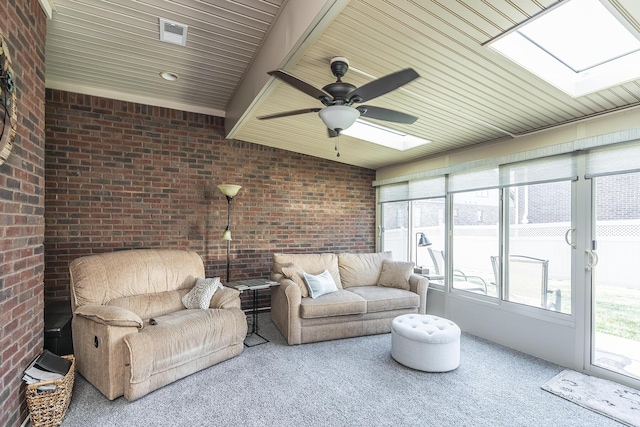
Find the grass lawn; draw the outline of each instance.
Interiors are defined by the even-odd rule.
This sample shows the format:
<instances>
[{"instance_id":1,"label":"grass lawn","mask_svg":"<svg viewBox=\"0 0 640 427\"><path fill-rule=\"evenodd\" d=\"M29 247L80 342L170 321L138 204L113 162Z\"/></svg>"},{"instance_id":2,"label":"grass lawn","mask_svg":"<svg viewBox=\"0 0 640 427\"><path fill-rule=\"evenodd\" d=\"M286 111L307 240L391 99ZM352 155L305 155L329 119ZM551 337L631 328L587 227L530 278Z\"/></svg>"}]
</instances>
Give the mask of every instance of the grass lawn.
<instances>
[{"instance_id":1,"label":"grass lawn","mask_svg":"<svg viewBox=\"0 0 640 427\"><path fill-rule=\"evenodd\" d=\"M596 320L597 332L600 332L636 341L640 342L640 290L630 288L611 285L598 284L596 287Z\"/></svg>"},{"instance_id":2,"label":"grass lawn","mask_svg":"<svg viewBox=\"0 0 640 427\"><path fill-rule=\"evenodd\" d=\"M596 289L596 328L597 332L603 333L640 342L640 289L604 284L597 284ZM569 281L557 281L549 280L549 289L560 289L562 293L562 312L569 314L571 307L571 290Z\"/></svg>"}]
</instances>

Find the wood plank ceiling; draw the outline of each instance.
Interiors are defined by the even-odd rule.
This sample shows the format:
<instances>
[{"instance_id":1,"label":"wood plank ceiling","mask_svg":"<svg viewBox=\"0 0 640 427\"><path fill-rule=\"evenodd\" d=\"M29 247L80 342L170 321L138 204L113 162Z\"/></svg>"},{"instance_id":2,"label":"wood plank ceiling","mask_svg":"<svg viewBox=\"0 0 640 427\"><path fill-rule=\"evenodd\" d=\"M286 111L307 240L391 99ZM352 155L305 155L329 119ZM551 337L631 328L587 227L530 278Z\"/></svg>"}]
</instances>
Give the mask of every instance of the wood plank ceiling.
<instances>
[{"instance_id":1,"label":"wood plank ceiling","mask_svg":"<svg viewBox=\"0 0 640 427\"><path fill-rule=\"evenodd\" d=\"M94 93L127 100L146 101L155 105L182 106L187 110L223 115L228 102L278 14L283 0L262 1L258 0L208 1L192 0L170 1L142 0L54 0L55 11L52 20L48 22L46 46L46 86L85 93ZM188 26L186 47L159 41L159 17ZM176 84L169 84L158 76L161 71L176 72L180 78Z\"/></svg>"},{"instance_id":2,"label":"wood plank ceiling","mask_svg":"<svg viewBox=\"0 0 640 427\"><path fill-rule=\"evenodd\" d=\"M404 87L367 103L419 116L413 125L380 124L427 139L432 143L401 152L346 136L329 139L316 113L260 122L256 116L291 110L322 106L319 102L282 83L270 84L245 113L230 137L373 169L485 143L519 136L638 105L640 101L640 79L575 99L507 60L484 43L557 3L553 0L431 0L427 1L329 0L341 11L312 41L300 46L295 61L284 64L286 70L318 87L334 81L328 62L334 56L346 56L352 66L343 80L358 86L379 77L410 66L422 76ZM128 0L92 1L56 0L54 16L47 31L47 87L99 94L223 116L239 86L252 83L242 79L252 62L288 2L283 1L132 1ZM189 25L187 48L158 42L158 16ZM640 32L640 7L635 0L608 0ZM175 86L166 84L157 74L168 67L182 76ZM341 157L337 158L333 147L339 141Z\"/></svg>"}]
</instances>

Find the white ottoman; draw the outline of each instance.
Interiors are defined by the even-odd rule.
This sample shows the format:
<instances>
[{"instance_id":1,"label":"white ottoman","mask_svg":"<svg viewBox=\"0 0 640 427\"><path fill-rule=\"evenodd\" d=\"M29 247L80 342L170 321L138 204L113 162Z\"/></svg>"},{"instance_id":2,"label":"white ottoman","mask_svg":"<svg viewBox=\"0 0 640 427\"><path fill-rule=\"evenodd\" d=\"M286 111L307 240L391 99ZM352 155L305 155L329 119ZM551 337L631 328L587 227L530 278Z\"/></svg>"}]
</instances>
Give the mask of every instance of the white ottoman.
<instances>
[{"instance_id":1,"label":"white ottoman","mask_svg":"<svg viewBox=\"0 0 640 427\"><path fill-rule=\"evenodd\" d=\"M408 367L426 372L444 372L456 369L460 362L460 340L461 330L454 322L437 316L414 314L407 314L396 317L392 322L391 331L392 344L391 355L398 362Z\"/></svg>"}]
</instances>

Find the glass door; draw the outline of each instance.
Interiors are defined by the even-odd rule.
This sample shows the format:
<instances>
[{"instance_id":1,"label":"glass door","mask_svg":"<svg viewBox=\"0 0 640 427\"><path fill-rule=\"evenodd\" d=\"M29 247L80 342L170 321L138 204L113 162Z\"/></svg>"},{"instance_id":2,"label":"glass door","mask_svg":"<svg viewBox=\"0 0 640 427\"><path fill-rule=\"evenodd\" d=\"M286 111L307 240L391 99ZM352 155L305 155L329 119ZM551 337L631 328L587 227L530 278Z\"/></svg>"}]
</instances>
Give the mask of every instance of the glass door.
<instances>
[{"instance_id":1,"label":"glass door","mask_svg":"<svg viewBox=\"0 0 640 427\"><path fill-rule=\"evenodd\" d=\"M640 173L594 176L592 184L594 186L593 223L591 250L586 252L587 268L591 268L592 292L591 365L635 379L640 379L640 276L638 269L640 258Z\"/></svg>"}]
</instances>

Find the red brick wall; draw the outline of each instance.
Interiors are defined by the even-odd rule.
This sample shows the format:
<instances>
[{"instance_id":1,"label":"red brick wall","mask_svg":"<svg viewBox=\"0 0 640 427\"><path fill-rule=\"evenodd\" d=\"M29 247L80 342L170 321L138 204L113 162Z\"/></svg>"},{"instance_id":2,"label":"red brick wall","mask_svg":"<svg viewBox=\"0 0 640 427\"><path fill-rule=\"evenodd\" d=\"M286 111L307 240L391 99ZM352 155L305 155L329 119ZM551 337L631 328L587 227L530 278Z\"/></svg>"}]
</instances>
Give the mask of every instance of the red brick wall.
<instances>
[{"instance_id":1,"label":"red brick wall","mask_svg":"<svg viewBox=\"0 0 640 427\"><path fill-rule=\"evenodd\" d=\"M46 174L45 291L47 300L69 298L68 264L81 255L133 248L173 248L194 250L204 258L207 276L226 277L226 243L220 239L227 222L227 201L216 184L227 183L243 185L232 206L231 280L269 276L273 252L374 251L375 218L374 171L245 142L224 139L222 118L52 90L47 90L46 115Z\"/></svg>"},{"instance_id":2,"label":"red brick wall","mask_svg":"<svg viewBox=\"0 0 640 427\"><path fill-rule=\"evenodd\" d=\"M15 73L18 102L18 128L12 152L7 161L0 166L0 386L0 426L19 426L27 414L22 373L32 359L41 352L43 344L43 282L44 258L43 254L44 220L44 53L46 26L46 19L37 0L0 1L0 28L7 42Z\"/></svg>"}]
</instances>

